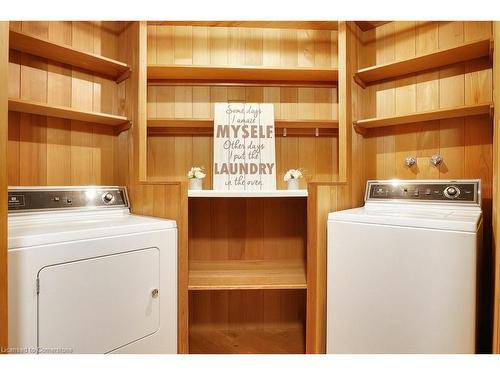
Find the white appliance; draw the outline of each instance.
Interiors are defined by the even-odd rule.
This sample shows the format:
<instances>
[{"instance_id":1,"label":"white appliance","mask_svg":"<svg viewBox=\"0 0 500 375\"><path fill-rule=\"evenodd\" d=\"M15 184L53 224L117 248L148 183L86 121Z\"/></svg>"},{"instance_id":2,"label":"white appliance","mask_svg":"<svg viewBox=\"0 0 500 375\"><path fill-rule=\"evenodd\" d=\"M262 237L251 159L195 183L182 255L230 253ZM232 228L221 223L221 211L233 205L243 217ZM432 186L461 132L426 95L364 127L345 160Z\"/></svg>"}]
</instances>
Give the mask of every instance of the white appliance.
<instances>
[{"instance_id":1,"label":"white appliance","mask_svg":"<svg viewBox=\"0 0 500 375\"><path fill-rule=\"evenodd\" d=\"M177 353L177 230L175 221L139 216L130 214L126 189L118 187L9 187L8 288L9 347L12 353Z\"/></svg>"},{"instance_id":2,"label":"white appliance","mask_svg":"<svg viewBox=\"0 0 500 375\"><path fill-rule=\"evenodd\" d=\"M476 301L476 260L481 245L482 219L479 180L443 181L411 181L367 181L364 207L330 213L328 221L327 301L327 353L475 353Z\"/></svg>"}]
</instances>

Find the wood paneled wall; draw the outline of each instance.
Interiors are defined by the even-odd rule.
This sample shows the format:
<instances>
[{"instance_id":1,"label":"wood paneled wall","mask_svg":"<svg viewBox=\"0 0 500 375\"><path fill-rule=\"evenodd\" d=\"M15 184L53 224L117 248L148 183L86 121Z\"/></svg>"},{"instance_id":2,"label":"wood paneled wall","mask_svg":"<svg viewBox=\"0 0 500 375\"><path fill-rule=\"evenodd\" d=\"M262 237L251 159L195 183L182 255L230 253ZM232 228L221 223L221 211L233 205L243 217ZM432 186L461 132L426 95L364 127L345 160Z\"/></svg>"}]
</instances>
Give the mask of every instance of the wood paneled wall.
<instances>
[{"instance_id":1,"label":"wood paneled wall","mask_svg":"<svg viewBox=\"0 0 500 375\"><path fill-rule=\"evenodd\" d=\"M152 179L169 180L184 180L188 170L194 165L206 167L207 177L204 182L204 188L211 189L212 183L213 138L204 136L191 137L187 136L149 136L148 141L148 176ZM286 184L283 180L283 176L288 169L295 168L300 168L304 169L305 178L300 182L301 188L305 188L308 181L335 181L338 177L337 149L338 142L336 137L288 137L276 137L277 189L286 189Z\"/></svg>"},{"instance_id":2,"label":"wood paneled wall","mask_svg":"<svg viewBox=\"0 0 500 375\"><path fill-rule=\"evenodd\" d=\"M247 65L256 66L307 67L337 67L337 32L328 30L308 30L231 27L178 26L148 25L148 64L224 65L239 66Z\"/></svg>"},{"instance_id":3,"label":"wood paneled wall","mask_svg":"<svg viewBox=\"0 0 500 375\"><path fill-rule=\"evenodd\" d=\"M499 216L500 210L500 188L498 172L500 168L500 115L498 111L495 111L493 131L493 198L493 218L492 222L493 230L493 249L495 264L494 268L495 282L494 299L493 306L494 310L493 329L493 353L500 354L500 220ZM494 87L497 87L494 91L494 103L500 103L500 49L496 48L494 51L493 61L494 65L493 67ZM500 22L495 21L493 24L494 38L500 40Z\"/></svg>"},{"instance_id":4,"label":"wood paneled wall","mask_svg":"<svg viewBox=\"0 0 500 375\"><path fill-rule=\"evenodd\" d=\"M9 168L9 185L56 185L113 184L117 182L119 158L117 151L117 139L113 128L94 124L48 117L10 112L9 117ZM125 114L125 82L118 84L111 80L56 62L11 50L9 58L9 78L8 82L9 98L19 99L69 107L74 109L118 114ZM28 21L30 22L10 22L10 28L73 47L84 51L103 55L112 58L118 58L118 37L105 22Z\"/></svg>"},{"instance_id":5,"label":"wood paneled wall","mask_svg":"<svg viewBox=\"0 0 500 375\"><path fill-rule=\"evenodd\" d=\"M8 169L9 185L111 185L116 183L119 157L116 144L117 138L112 128L81 122L14 112L9 113Z\"/></svg>"},{"instance_id":6,"label":"wood paneled wall","mask_svg":"<svg viewBox=\"0 0 500 375\"><path fill-rule=\"evenodd\" d=\"M4 124L0 129L0 349L8 346L8 342L7 285L8 280L7 273L7 139L8 135L6 126L8 115L8 101L7 88L5 84L0 84L0 124ZM7 82L8 76L8 42L9 38L8 31L8 22L0 22L0 82Z\"/></svg>"},{"instance_id":7,"label":"wood paneled wall","mask_svg":"<svg viewBox=\"0 0 500 375\"><path fill-rule=\"evenodd\" d=\"M492 263L491 242L491 214L493 169L492 142L493 138L492 119L487 115L481 115L371 129L365 133L365 157L364 165L366 179L453 179L480 178L482 182L482 205L485 221L483 246L485 250L479 260L483 267L480 279L479 328L479 351L486 352L490 350L491 330L491 267ZM479 59L372 85L364 89L356 88L359 104L356 111L357 118L365 118L401 115L427 110L483 103L491 103L493 90L491 62L487 59ZM359 40L358 62L360 67L390 62L458 45L468 41L491 36L491 22L398 22L385 24L365 33L360 33ZM437 168L430 163L430 156L440 153L444 162ZM406 156L416 156L417 164L411 168L405 165Z\"/></svg>"}]
</instances>

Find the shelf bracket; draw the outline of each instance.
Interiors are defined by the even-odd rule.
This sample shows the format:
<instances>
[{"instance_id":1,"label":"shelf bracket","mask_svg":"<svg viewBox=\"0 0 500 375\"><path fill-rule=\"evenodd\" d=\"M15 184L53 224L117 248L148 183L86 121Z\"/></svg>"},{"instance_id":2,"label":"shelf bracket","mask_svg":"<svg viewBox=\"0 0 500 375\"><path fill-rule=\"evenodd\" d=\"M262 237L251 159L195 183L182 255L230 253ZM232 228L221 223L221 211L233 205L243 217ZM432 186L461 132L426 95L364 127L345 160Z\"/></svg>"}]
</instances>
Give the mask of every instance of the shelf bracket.
<instances>
[{"instance_id":1,"label":"shelf bracket","mask_svg":"<svg viewBox=\"0 0 500 375\"><path fill-rule=\"evenodd\" d=\"M354 80L361 88L366 89L367 86L364 81L360 78L358 74L354 74L353 77Z\"/></svg>"}]
</instances>

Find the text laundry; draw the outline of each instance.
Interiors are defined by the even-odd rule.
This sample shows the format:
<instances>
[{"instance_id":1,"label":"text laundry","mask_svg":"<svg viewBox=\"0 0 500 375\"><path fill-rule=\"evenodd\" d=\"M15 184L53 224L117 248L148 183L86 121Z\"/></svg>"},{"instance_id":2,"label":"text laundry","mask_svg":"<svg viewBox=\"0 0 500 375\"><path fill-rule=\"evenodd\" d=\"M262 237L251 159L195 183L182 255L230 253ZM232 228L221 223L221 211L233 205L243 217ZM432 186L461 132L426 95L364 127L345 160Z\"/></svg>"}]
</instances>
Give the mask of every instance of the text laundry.
<instances>
[{"instance_id":1,"label":"text laundry","mask_svg":"<svg viewBox=\"0 0 500 375\"><path fill-rule=\"evenodd\" d=\"M230 175L237 174L272 174L274 163L215 163L214 170L214 174L226 174Z\"/></svg>"}]
</instances>

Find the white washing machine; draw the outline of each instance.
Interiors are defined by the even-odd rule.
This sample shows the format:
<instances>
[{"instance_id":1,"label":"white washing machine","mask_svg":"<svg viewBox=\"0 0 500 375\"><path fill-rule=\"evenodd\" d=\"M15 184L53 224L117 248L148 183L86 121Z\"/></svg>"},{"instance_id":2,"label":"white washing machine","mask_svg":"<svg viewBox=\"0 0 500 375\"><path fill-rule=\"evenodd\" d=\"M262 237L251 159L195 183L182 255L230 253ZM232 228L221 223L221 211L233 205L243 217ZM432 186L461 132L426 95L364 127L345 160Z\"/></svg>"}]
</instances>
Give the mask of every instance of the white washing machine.
<instances>
[{"instance_id":1,"label":"white washing machine","mask_svg":"<svg viewBox=\"0 0 500 375\"><path fill-rule=\"evenodd\" d=\"M126 189L118 187L9 187L8 200L9 213L8 262L8 286L9 350L13 353L177 353L177 230L175 221L139 216L130 214Z\"/></svg>"},{"instance_id":2,"label":"white washing machine","mask_svg":"<svg viewBox=\"0 0 500 375\"><path fill-rule=\"evenodd\" d=\"M327 353L475 353L477 255L481 245L482 219L479 180L443 181L410 180L406 181L367 181L364 207L331 213L328 220L327 317Z\"/></svg>"}]
</instances>

